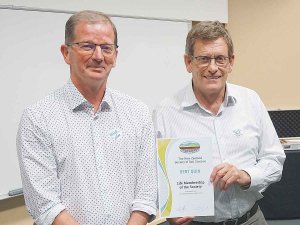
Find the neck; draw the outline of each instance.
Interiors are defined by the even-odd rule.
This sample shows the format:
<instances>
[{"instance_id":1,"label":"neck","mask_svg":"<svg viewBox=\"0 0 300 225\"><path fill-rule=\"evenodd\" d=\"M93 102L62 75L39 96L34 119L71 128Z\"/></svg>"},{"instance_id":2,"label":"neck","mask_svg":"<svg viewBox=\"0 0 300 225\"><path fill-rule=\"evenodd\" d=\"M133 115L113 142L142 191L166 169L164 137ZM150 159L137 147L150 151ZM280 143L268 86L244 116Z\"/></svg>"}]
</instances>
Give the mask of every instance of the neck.
<instances>
[{"instance_id":1,"label":"neck","mask_svg":"<svg viewBox=\"0 0 300 225\"><path fill-rule=\"evenodd\" d=\"M84 98L94 106L94 114L96 113L99 107L105 93L106 86L107 80L96 82L98 81L92 81L93 83L93 85L82 84L82 82L78 82L78 80L74 79L71 76L71 79L73 83L78 90L84 97Z\"/></svg>"},{"instance_id":2,"label":"neck","mask_svg":"<svg viewBox=\"0 0 300 225\"><path fill-rule=\"evenodd\" d=\"M202 93L194 89L193 90L197 100L203 107L211 112L216 115L218 112L220 107L224 100L225 96L225 87L221 92L215 93Z\"/></svg>"}]
</instances>

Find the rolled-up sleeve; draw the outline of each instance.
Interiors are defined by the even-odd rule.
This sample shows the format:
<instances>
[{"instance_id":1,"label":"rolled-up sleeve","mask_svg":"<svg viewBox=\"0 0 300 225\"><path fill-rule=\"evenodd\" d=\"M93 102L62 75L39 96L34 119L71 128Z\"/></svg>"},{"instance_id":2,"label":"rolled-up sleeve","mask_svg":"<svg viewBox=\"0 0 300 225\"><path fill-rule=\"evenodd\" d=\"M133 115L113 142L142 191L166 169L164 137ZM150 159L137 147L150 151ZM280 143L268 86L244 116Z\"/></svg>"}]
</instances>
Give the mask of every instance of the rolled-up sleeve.
<instances>
[{"instance_id":1,"label":"rolled-up sleeve","mask_svg":"<svg viewBox=\"0 0 300 225\"><path fill-rule=\"evenodd\" d=\"M151 221L155 218L157 210L157 185L156 162L156 148L153 124L148 112L146 120L142 129L141 136L141 142L140 149L138 155L138 159L136 171L137 173L135 194L135 198L132 204L132 211L142 211L146 213L151 216L149 221Z\"/></svg>"},{"instance_id":2,"label":"rolled-up sleeve","mask_svg":"<svg viewBox=\"0 0 300 225\"><path fill-rule=\"evenodd\" d=\"M57 167L55 157L52 150L51 142L51 138L47 129L47 123L42 113L34 109L26 109L24 112L20 123L16 141L20 168L25 200L28 211L37 225L51 225L56 217L65 207L61 202L60 197L61 193L60 190L60 186L57 174Z\"/></svg>"}]
</instances>

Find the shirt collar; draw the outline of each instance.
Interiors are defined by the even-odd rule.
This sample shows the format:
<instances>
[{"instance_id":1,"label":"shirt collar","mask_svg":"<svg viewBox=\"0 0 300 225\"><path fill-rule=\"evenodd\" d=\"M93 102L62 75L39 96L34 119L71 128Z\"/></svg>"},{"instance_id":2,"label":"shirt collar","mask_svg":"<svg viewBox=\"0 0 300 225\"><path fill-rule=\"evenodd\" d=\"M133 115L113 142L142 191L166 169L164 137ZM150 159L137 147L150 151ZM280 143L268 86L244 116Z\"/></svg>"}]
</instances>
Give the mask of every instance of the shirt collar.
<instances>
[{"instance_id":1,"label":"shirt collar","mask_svg":"<svg viewBox=\"0 0 300 225\"><path fill-rule=\"evenodd\" d=\"M237 102L237 92L236 94L235 89L232 88L231 84L226 82L226 91L224 100L224 104L225 108L227 105L227 107L235 105Z\"/></svg>"},{"instance_id":2,"label":"shirt collar","mask_svg":"<svg viewBox=\"0 0 300 225\"><path fill-rule=\"evenodd\" d=\"M197 100L193 90L192 83L192 79L191 81L187 87L186 88L186 92L181 104L182 108L193 107L191 106L197 105L199 104L198 100ZM226 89L224 101L223 103L224 107L233 106L236 102L236 94L234 91L226 81Z\"/></svg>"},{"instance_id":3,"label":"shirt collar","mask_svg":"<svg viewBox=\"0 0 300 225\"><path fill-rule=\"evenodd\" d=\"M93 105L87 101L84 97L75 86L72 81L73 80L69 79L67 85L67 94L69 101L69 107L73 110L74 110L80 106L85 105L85 104L88 106L93 107ZM106 88L105 93L104 95L101 103L99 109L101 109L101 111L111 111L112 100L111 97L111 90L108 88Z\"/></svg>"},{"instance_id":4,"label":"shirt collar","mask_svg":"<svg viewBox=\"0 0 300 225\"><path fill-rule=\"evenodd\" d=\"M72 110L76 109L76 108L84 103L88 103L88 102L79 91L75 86L72 81L73 80L69 79L66 86L67 95L69 100L69 106Z\"/></svg>"},{"instance_id":5,"label":"shirt collar","mask_svg":"<svg viewBox=\"0 0 300 225\"><path fill-rule=\"evenodd\" d=\"M106 87L105 93L104 95L101 103L99 109L101 109L101 111L111 111L112 109L113 102L112 98L112 94L111 92L112 90Z\"/></svg>"},{"instance_id":6,"label":"shirt collar","mask_svg":"<svg viewBox=\"0 0 300 225\"><path fill-rule=\"evenodd\" d=\"M192 83L192 79L189 84L186 88L186 92L182 102L182 105L180 105L184 108L192 106L196 104L198 104L198 100L197 100L193 91Z\"/></svg>"}]
</instances>

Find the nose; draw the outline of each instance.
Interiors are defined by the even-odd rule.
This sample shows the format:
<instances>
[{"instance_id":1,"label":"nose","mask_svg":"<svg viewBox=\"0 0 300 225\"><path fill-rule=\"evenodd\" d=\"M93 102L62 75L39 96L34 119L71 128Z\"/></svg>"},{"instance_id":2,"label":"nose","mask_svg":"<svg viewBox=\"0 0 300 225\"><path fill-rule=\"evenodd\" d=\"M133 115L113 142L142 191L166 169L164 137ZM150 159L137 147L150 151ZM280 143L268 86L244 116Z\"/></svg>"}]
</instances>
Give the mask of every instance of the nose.
<instances>
[{"instance_id":1,"label":"nose","mask_svg":"<svg viewBox=\"0 0 300 225\"><path fill-rule=\"evenodd\" d=\"M208 71L213 74L217 72L218 68L218 65L217 67L215 59L211 59L211 60L208 66Z\"/></svg>"},{"instance_id":2,"label":"nose","mask_svg":"<svg viewBox=\"0 0 300 225\"><path fill-rule=\"evenodd\" d=\"M92 56L92 60L93 59L97 61L101 61L105 58L104 57L102 53L101 47L100 46L96 46L94 52Z\"/></svg>"}]
</instances>

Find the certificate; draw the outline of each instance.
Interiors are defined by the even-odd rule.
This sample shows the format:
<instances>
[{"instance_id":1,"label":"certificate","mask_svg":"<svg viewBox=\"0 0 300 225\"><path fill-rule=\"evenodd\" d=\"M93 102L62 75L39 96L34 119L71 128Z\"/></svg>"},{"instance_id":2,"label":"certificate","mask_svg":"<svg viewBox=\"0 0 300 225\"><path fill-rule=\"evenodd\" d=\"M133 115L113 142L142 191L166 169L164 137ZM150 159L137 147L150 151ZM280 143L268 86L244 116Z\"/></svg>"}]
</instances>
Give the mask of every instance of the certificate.
<instances>
[{"instance_id":1,"label":"certificate","mask_svg":"<svg viewBox=\"0 0 300 225\"><path fill-rule=\"evenodd\" d=\"M159 198L159 213L162 218L193 216L214 216L214 190L213 185L210 181L210 176L213 169L212 162L212 143L210 137L195 137L191 138L157 139L158 149L158 176Z\"/></svg>"}]
</instances>

